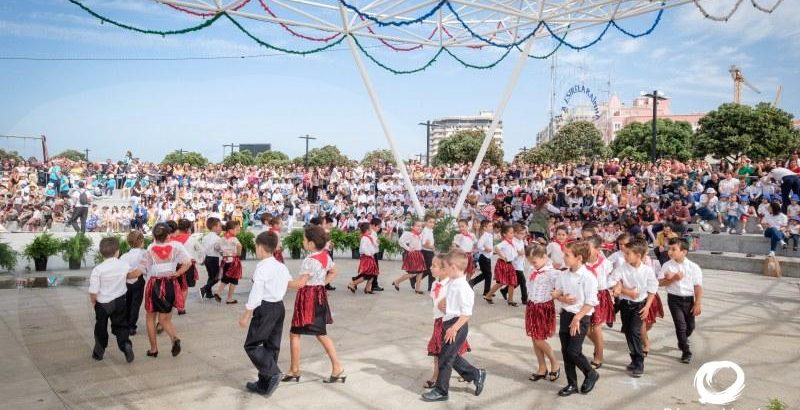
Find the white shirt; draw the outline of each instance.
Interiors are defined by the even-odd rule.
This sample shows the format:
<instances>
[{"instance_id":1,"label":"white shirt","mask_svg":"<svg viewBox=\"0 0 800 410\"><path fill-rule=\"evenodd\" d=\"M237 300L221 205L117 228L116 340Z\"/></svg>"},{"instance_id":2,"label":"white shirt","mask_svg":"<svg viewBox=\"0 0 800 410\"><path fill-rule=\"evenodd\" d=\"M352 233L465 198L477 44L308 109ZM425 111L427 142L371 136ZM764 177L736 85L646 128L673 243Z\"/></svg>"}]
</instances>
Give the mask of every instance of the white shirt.
<instances>
[{"instance_id":1,"label":"white shirt","mask_svg":"<svg viewBox=\"0 0 800 410\"><path fill-rule=\"evenodd\" d=\"M682 264L672 260L666 262L659 271L658 279L664 279L668 273L671 275L678 272L683 272L683 279L666 286L668 294L686 297L689 296L694 296L694 286L702 286L702 270L697 264L685 258Z\"/></svg>"},{"instance_id":2,"label":"white shirt","mask_svg":"<svg viewBox=\"0 0 800 410\"><path fill-rule=\"evenodd\" d=\"M416 235L409 231L405 231L398 241L399 245L406 251L418 251L422 249L422 235Z\"/></svg>"},{"instance_id":3,"label":"white shirt","mask_svg":"<svg viewBox=\"0 0 800 410\"><path fill-rule=\"evenodd\" d=\"M649 293L655 294L658 289L658 283L653 268L649 265L642 261L638 267L634 267L626 262L614 271L613 276L616 282L621 281L624 288L629 289L637 289L640 294L634 299L621 293L620 298L634 302L641 302L645 300Z\"/></svg>"},{"instance_id":4,"label":"white shirt","mask_svg":"<svg viewBox=\"0 0 800 410\"><path fill-rule=\"evenodd\" d=\"M528 294L528 301L534 303L543 303L552 300L552 291L555 287L556 281L561 272L557 270L549 263L547 263L540 269L533 268L529 275L527 275L526 283ZM534 273L536 274L534 279Z\"/></svg>"},{"instance_id":5,"label":"white shirt","mask_svg":"<svg viewBox=\"0 0 800 410\"><path fill-rule=\"evenodd\" d=\"M446 299L446 311L442 319L446 321L462 316L471 316L474 303L474 291L467 281L465 276L451 280L447 288Z\"/></svg>"},{"instance_id":6,"label":"white shirt","mask_svg":"<svg viewBox=\"0 0 800 410\"><path fill-rule=\"evenodd\" d=\"M517 256L517 252L513 244L513 239L511 244L505 239L497 245L496 248L498 256L499 257L510 263L512 263Z\"/></svg>"},{"instance_id":7,"label":"white shirt","mask_svg":"<svg viewBox=\"0 0 800 410\"><path fill-rule=\"evenodd\" d=\"M788 218L785 214L781 213L776 215L769 213L763 216L763 220L767 228L771 227L774 228L779 229L783 226L788 225Z\"/></svg>"},{"instance_id":8,"label":"white shirt","mask_svg":"<svg viewBox=\"0 0 800 410\"><path fill-rule=\"evenodd\" d=\"M450 278L445 278L434 282L432 290L430 293L430 297L432 298L433 302L433 319L435 320L443 317L444 313L437 307L439 303L446 298L448 289L449 288ZM438 286L438 297L436 292Z\"/></svg>"},{"instance_id":9,"label":"white shirt","mask_svg":"<svg viewBox=\"0 0 800 410\"><path fill-rule=\"evenodd\" d=\"M261 305L261 301L272 302L277 302L282 301L286 293L288 285L292 278L287 267L283 264L279 262L273 256L259 262L256 267L253 277L253 284L245 307L249 310L254 310Z\"/></svg>"},{"instance_id":10,"label":"white shirt","mask_svg":"<svg viewBox=\"0 0 800 410\"><path fill-rule=\"evenodd\" d=\"M145 268L145 263L146 251L141 248L132 248L127 252L119 257L120 260L128 264L130 272L139 268L144 274ZM127 279L127 283L132 284L136 282L140 278L135 278L131 279Z\"/></svg>"},{"instance_id":11,"label":"white shirt","mask_svg":"<svg viewBox=\"0 0 800 410\"><path fill-rule=\"evenodd\" d=\"M616 284L616 282L610 283L610 276L614 269L613 265L606 258L601 255L594 263L587 263L586 266L589 271L593 273L598 282L598 291L605 290Z\"/></svg>"},{"instance_id":12,"label":"white shirt","mask_svg":"<svg viewBox=\"0 0 800 410\"><path fill-rule=\"evenodd\" d=\"M426 227L422 228L421 237L421 238L424 250L434 251L435 249L435 244L433 230ZM432 247L428 248L423 245L427 242L431 242L431 246Z\"/></svg>"},{"instance_id":13,"label":"white shirt","mask_svg":"<svg viewBox=\"0 0 800 410\"><path fill-rule=\"evenodd\" d=\"M108 258L93 269L90 275L89 282L89 294L97 294L97 303L107 303L126 294L127 290L126 284L127 276L130 270L128 264L117 258Z\"/></svg>"},{"instance_id":14,"label":"white shirt","mask_svg":"<svg viewBox=\"0 0 800 410\"><path fill-rule=\"evenodd\" d=\"M783 177L791 175L797 175L787 168L780 167L776 167L769 172L768 177L773 179L780 183L782 182Z\"/></svg>"},{"instance_id":15,"label":"white shirt","mask_svg":"<svg viewBox=\"0 0 800 410\"><path fill-rule=\"evenodd\" d=\"M516 271L523 271L524 269L526 259L524 255L525 253L525 242L517 238L513 238L512 242L513 242L514 251L516 252L516 256L511 263Z\"/></svg>"},{"instance_id":16,"label":"white shirt","mask_svg":"<svg viewBox=\"0 0 800 410\"><path fill-rule=\"evenodd\" d=\"M366 234L366 237L363 233L360 241L359 252L361 255L372 256L378 253L379 249L378 242L373 238L371 234Z\"/></svg>"},{"instance_id":17,"label":"white shirt","mask_svg":"<svg viewBox=\"0 0 800 410\"><path fill-rule=\"evenodd\" d=\"M581 310L584 305L589 305L593 307L587 314L590 315L594 313L594 307L600 303L597 297L597 281L592 273L583 265L576 271L567 270L560 273L556 281L555 288L561 291L562 295L575 297L575 303L571 305L563 304L563 309L571 313L576 314Z\"/></svg>"},{"instance_id":18,"label":"white shirt","mask_svg":"<svg viewBox=\"0 0 800 410\"><path fill-rule=\"evenodd\" d=\"M221 238L215 233L212 232L207 234L201 239L201 243L203 250L204 254L209 257L221 257L221 251L220 242Z\"/></svg>"},{"instance_id":19,"label":"white shirt","mask_svg":"<svg viewBox=\"0 0 800 410\"><path fill-rule=\"evenodd\" d=\"M553 262L554 266L560 267L564 267L564 252L559 244L555 242L550 242L546 248L547 255L549 259Z\"/></svg>"},{"instance_id":20,"label":"white shirt","mask_svg":"<svg viewBox=\"0 0 800 410\"><path fill-rule=\"evenodd\" d=\"M491 260L493 253L493 236L490 232L485 232L478 241L477 246L477 250L479 251L480 255L485 257Z\"/></svg>"},{"instance_id":21,"label":"white shirt","mask_svg":"<svg viewBox=\"0 0 800 410\"><path fill-rule=\"evenodd\" d=\"M466 253L470 253L474 252L475 248L476 241L474 236L470 232L466 235L459 233L454 236L453 242L457 247L457 248Z\"/></svg>"},{"instance_id":22,"label":"white shirt","mask_svg":"<svg viewBox=\"0 0 800 410\"><path fill-rule=\"evenodd\" d=\"M607 258L608 260L612 265L614 269L616 269L624 263L625 263L623 251L616 251Z\"/></svg>"},{"instance_id":23,"label":"white shirt","mask_svg":"<svg viewBox=\"0 0 800 410\"><path fill-rule=\"evenodd\" d=\"M329 256L326 250L322 250L305 258L301 266L300 275L308 274L309 276L307 286L321 286L325 285L325 279L328 271L334 268L335 265L333 261ZM326 262L324 265L320 260L320 259Z\"/></svg>"}]
</instances>

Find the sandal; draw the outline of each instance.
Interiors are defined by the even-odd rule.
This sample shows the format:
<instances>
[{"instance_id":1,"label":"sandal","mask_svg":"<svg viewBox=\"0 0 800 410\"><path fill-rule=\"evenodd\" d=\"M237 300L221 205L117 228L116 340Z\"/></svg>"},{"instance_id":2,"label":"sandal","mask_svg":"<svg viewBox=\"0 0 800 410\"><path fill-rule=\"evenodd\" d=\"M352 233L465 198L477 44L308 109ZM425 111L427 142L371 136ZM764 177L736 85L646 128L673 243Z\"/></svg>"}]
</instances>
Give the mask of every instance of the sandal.
<instances>
[{"instance_id":1,"label":"sandal","mask_svg":"<svg viewBox=\"0 0 800 410\"><path fill-rule=\"evenodd\" d=\"M351 286L352 285L348 285L347 288L349 290L353 293L355 294L356 292L356 288Z\"/></svg>"},{"instance_id":2,"label":"sandal","mask_svg":"<svg viewBox=\"0 0 800 410\"><path fill-rule=\"evenodd\" d=\"M509 306L513 307L517 307L519 304L516 302L507 302Z\"/></svg>"},{"instance_id":3,"label":"sandal","mask_svg":"<svg viewBox=\"0 0 800 410\"><path fill-rule=\"evenodd\" d=\"M548 375L550 376L549 379L552 383L553 382L560 378L561 371L561 367L554 372L549 372Z\"/></svg>"},{"instance_id":4,"label":"sandal","mask_svg":"<svg viewBox=\"0 0 800 410\"><path fill-rule=\"evenodd\" d=\"M483 299L489 304L494 304L493 299L492 297L488 297L484 296Z\"/></svg>"},{"instance_id":5,"label":"sandal","mask_svg":"<svg viewBox=\"0 0 800 410\"><path fill-rule=\"evenodd\" d=\"M394 282L392 282L392 286L394 287L396 291L400 291L400 289L399 285Z\"/></svg>"},{"instance_id":6,"label":"sandal","mask_svg":"<svg viewBox=\"0 0 800 410\"><path fill-rule=\"evenodd\" d=\"M416 291L415 289L415 293L419 295L425 294L424 293L423 291Z\"/></svg>"},{"instance_id":7,"label":"sandal","mask_svg":"<svg viewBox=\"0 0 800 410\"><path fill-rule=\"evenodd\" d=\"M231 304L237 304L238 302L238 300L234 300L236 299L230 301L226 301L226 304L230 305Z\"/></svg>"},{"instance_id":8,"label":"sandal","mask_svg":"<svg viewBox=\"0 0 800 410\"><path fill-rule=\"evenodd\" d=\"M544 374L540 374L534 373L530 376L528 380L535 382L542 379L546 378L548 374L546 371Z\"/></svg>"},{"instance_id":9,"label":"sandal","mask_svg":"<svg viewBox=\"0 0 800 410\"><path fill-rule=\"evenodd\" d=\"M434 380L428 380L423 384L423 388L430 389L434 388L436 383Z\"/></svg>"},{"instance_id":10,"label":"sandal","mask_svg":"<svg viewBox=\"0 0 800 410\"><path fill-rule=\"evenodd\" d=\"M598 362L592 361L591 360L590 365L596 369L600 369L602 367L603 363L602 362Z\"/></svg>"}]
</instances>

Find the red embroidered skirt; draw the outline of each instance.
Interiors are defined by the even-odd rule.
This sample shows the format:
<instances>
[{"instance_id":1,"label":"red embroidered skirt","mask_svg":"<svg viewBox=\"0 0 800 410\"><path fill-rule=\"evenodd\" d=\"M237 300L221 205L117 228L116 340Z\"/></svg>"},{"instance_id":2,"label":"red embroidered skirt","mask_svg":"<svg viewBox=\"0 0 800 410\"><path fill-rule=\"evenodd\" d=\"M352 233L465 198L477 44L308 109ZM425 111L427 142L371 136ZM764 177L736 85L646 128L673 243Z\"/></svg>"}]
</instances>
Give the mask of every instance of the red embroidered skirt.
<instances>
[{"instance_id":1,"label":"red embroidered skirt","mask_svg":"<svg viewBox=\"0 0 800 410\"><path fill-rule=\"evenodd\" d=\"M467 266L465 272L466 275L471 278L475 271L475 262L473 253L466 253L467 261L468 261Z\"/></svg>"},{"instance_id":2,"label":"red embroidered skirt","mask_svg":"<svg viewBox=\"0 0 800 410\"><path fill-rule=\"evenodd\" d=\"M556 326L556 314L554 302L552 300L541 303L528 302L526 307L525 318L525 324L526 334L534 340L545 340L551 337L555 334Z\"/></svg>"},{"instance_id":3,"label":"red embroidered skirt","mask_svg":"<svg viewBox=\"0 0 800 410\"><path fill-rule=\"evenodd\" d=\"M500 284L507 285L513 287L517 287L517 279L516 272L512 264L501 259L496 262L494 273L495 281Z\"/></svg>"},{"instance_id":4,"label":"red embroidered skirt","mask_svg":"<svg viewBox=\"0 0 800 410\"><path fill-rule=\"evenodd\" d=\"M327 294L324 285L315 285L313 286L306 286L298 290L295 300L293 316L291 326L291 332L297 334L322 335L326 335L326 325L333 323L327 298Z\"/></svg>"},{"instance_id":5,"label":"red embroidered skirt","mask_svg":"<svg viewBox=\"0 0 800 410\"><path fill-rule=\"evenodd\" d=\"M647 326L648 325L656 323L656 317L660 318L664 318L664 312L662 302L660 296L656 292L652 303L650 309L644 322Z\"/></svg>"},{"instance_id":6,"label":"red embroidered skirt","mask_svg":"<svg viewBox=\"0 0 800 410\"><path fill-rule=\"evenodd\" d=\"M429 356L438 356L441 350L444 338L443 325L443 320L440 318L434 320L433 332L429 340L427 348ZM471 351L471 347L466 340L459 350L458 354L461 355Z\"/></svg>"},{"instance_id":7,"label":"red embroidered skirt","mask_svg":"<svg viewBox=\"0 0 800 410\"><path fill-rule=\"evenodd\" d=\"M282 250L278 249L274 251L273 255L276 260L281 263L285 263L284 260L282 252Z\"/></svg>"},{"instance_id":8,"label":"red embroidered skirt","mask_svg":"<svg viewBox=\"0 0 800 410\"><path fill-rule=\"evenodd\" d=\"M228 278L233 279L238 281L242 276L242 268L241 261L239 256L234 256L229 258L233 261L228 262L228 257L223 258L224 263L223 264L224 269L223 271L223 275Z\"/></svg>"},{"instance_id":9,"label":"red embroidered skirt","mask_svg":"<svg viewBox=\"0 0 800 410\"><path fill-rule=\"evenodd\" d=\"M408 251L405 256L403 260L402 269L408 273L422 273L426 271L426 266L425 262L424 257L421 251Z\"/></svg>"},{"instance_id":10,"label":"red embroidered skirt","mask_svg":"<svg viewBox=\"0 0 800 410\"><path fill-rule=\"evenodd\" d=\"M359 264L358 269L359 275L370 276L378 276L379 272L379 268L376 261L374 256L361 255Z\"/></svg>"},{"instance_id":11,"label":"red embroidered skirt","mask_svg":"<svg viewBox=\"0 0 800 410\"><path fill-rule=\"evenodd\" d=\"M180 310L184 309L185 303L182 292L180 292L180 285L176 277L150 277L146 283L144 292L145 304L145 308L147 312L170 313L173 307Z\"/></svg>"},{"instance_id":12,"label":"red embroidered skirt","mask_svg":"<svg viewBox=\"0 0 800 410\"><path fill-rule=\"evenodd\" d=\"M607 290L600 290L597 295L599 301L599 305L595 306L594 312L591 318L591 324L594 325L610 323L613 323L615 319L614 304L610 294Z\"/></svg>"}]
</instances>

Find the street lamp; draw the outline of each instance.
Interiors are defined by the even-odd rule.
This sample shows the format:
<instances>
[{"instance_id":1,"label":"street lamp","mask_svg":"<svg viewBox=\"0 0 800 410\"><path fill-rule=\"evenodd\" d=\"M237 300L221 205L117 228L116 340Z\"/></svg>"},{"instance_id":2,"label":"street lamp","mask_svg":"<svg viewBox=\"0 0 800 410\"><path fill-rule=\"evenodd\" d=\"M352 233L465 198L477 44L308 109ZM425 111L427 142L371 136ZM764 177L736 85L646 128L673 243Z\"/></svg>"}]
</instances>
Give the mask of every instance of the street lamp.
<instances>
[{"instance_id":1,"label":"street lamp","mask_svg":"<svg viewBox=\"0 0 800 410\"><path fill-rule=\"evenodd\" d=\"M657 105L659 100L666 100L668 97L665 96L657 90L655 90L650 93L640 92L641 96L647 97L653 99L653 109L652 130L651 153L651 159L653 164L657 163L656 162L656 149L657 127Z\"/></svg>"},{"instance_id":2,"label":"street lamp","mask_svg":"<svg viewBox=\"0 0 800 410\"><path fill-rule=\"evenodd\" d=\"M307 134L304 136L300 136L297 138L304 139L305 139L306 143L305 144L305 156L304 161L305 167L308 167L308 158L309 144L309 140L316 140L316 138L315 137L311 137Z\"/></svg>"},{"instance_id":3,"label":"street lamp","mask_svg":"<svg viewBox=\"0 0 800 410\"><path fill-rule=\"evenodd\" d=\"M418 123L418 125L426 126L426 166L430 166L430 152L431 132L430 134L431 128L431 122L429 121L424 122L426 123Z\"/></svg>"}]
</instances>

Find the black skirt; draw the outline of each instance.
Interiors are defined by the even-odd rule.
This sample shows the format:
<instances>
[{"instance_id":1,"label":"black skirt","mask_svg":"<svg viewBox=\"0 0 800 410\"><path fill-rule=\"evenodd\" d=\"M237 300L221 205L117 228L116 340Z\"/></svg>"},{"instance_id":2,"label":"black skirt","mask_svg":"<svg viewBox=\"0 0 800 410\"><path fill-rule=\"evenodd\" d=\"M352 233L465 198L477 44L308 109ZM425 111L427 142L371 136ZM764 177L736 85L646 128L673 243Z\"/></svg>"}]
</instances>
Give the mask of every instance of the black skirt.
<instances>
[{"instance_id":1,"label":"black skirt","mask_svg":"<svg viewBox=\"0 0 800 410\"><path fill-rule=\"evenodd\" d=\"M322 304L316 303L314 310L314 318L312 323L305 326L299 327L291 326L290 332L294 334L321 336L327 334L326 329L327 324L326 319L329 315L327 304Z\"/></svg>"}]
</instances>

